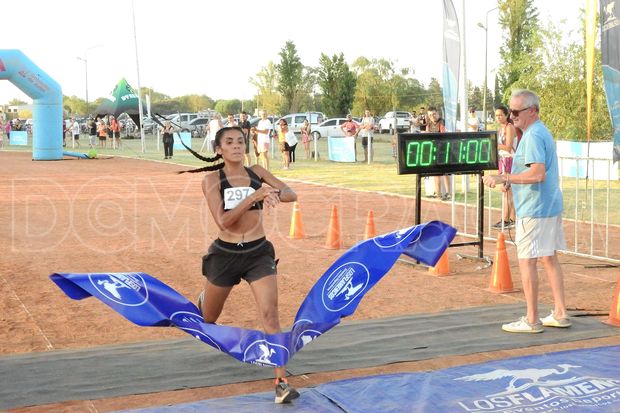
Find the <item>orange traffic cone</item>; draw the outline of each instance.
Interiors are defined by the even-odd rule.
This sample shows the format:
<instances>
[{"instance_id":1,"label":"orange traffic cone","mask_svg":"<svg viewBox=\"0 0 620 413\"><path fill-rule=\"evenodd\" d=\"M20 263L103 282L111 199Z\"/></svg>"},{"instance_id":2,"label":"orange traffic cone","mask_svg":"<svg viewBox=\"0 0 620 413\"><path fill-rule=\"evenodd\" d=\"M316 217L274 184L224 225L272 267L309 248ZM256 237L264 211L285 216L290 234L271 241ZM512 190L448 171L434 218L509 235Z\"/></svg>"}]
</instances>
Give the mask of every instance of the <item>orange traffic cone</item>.
<instances>
[{"instance_id":1,"label":"orange traffic cone","mask_svg":"<svg viewBox=\"0 0 620 413\"><path fill-rule=\"evenodd\" d=\"M365 230L364 235L364 239L366 240L375 237L377 234L374 222L374 214L372 210L368 211L368 212Z\"/></svg>"},{"instance_id":2,"label":"orange traffic cone","mask_svg":"<svg viewBox=\"0 0 620 413\"><path fill-rule=\"evenodd\" d=\"M609 325L620 327L620 297L619 299L620 293L620 278L619 276L617 286L615 291L614 296L610 310L609 318L603 322Z\"/></svg>"},{"instance_id":3,"label":"orange traffic cone","mask_svg":"<svg viewBox=\"0 0 620 413\"><path fill-rule=\"evenodd\" d=\"M499 232L496 247L495 257L492 269L492 273L490 283L487 291L495 293L507 293L516 291L513 286L513 282L511 277L511 273L508 256L505 244L505 238L503 232Z\"/></svg>"},{"instance_id":4,"label":"orange traffic cone","mask_svg":"<svg viewBox=\"0 0 620 413\"><path fill-rule=\"evenodd\" d=\"M450 271L448 255L448 249L446 249L434 267L429 267L429 272L434 275L439 276L449 275Z\"/></svg>"},{"instance_id":5,"label":"orange traffic cone","mask_svg":"<svg viewBox=\"0 0 620 413\"><path fill-rule=\"evenodd\" d=\"M330 219L325 247L325 248L330 249L338 249L342 248L343 244L341 237L340 230L340 225L338 215L338 211L336 205L332 205L332 207Z\"/></svg>"},{"instance_id":6,"label":"orange traffic cone","mask_svg":"<svg viewBox=\"0 0 620 413\"><path fill-rule=\"evenodd\" d=\"M294 202L290 229L289 238L294 239L300 239L305 238L304 226L301 217L301 213L300 208L298 202Z\"/></svg>"}]
</instances>

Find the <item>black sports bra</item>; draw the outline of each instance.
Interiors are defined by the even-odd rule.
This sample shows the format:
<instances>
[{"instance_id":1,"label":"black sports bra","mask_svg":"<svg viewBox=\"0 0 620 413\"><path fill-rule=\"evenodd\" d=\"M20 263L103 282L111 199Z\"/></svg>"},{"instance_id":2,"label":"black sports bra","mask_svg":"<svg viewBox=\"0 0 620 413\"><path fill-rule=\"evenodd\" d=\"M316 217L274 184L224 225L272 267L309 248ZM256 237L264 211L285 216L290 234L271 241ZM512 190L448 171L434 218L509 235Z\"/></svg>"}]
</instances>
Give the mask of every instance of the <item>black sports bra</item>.
<instances>
[{"instance_id":1,"label":"black sports bra","mask_svg":"<svg viewBox=\"0 0 620 413\"><path fill-rule=\"evenodd\" d=\"M244 199L255 191L261 188L263 180L254 172L250 168L244 167L250 179L250 187L232 187L227 179L223 169L219 169L220 187L220 192L224 205L224 210L227 211L232 209L240 203ZM260 201L253 204L250 210L262 209L263 205L263 201Z\"/></svg>"}]
</instances>

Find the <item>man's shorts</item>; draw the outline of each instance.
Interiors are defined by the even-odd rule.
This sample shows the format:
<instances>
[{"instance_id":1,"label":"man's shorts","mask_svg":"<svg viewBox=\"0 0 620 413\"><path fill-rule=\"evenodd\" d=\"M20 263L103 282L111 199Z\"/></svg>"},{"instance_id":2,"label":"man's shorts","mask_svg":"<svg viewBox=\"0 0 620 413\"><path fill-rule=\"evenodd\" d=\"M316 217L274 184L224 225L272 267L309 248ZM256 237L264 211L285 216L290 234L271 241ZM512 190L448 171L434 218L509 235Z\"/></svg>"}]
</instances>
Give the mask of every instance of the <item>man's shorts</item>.
<instances>
[{"instance_id":1,"label":"man's shorts","mask_svg":"<svg viewBox=\"0 0 620 413\"><path fill-rule=\"evenodd\" d=\"M566 244L563 230L561 214L553 217L537 218L526 217L517 219L516 228L516 238L517 254L519 259L535 258L549 256L553 256L557 250L562 250L566 249Z\"/></svg>"},{"instance_id":2,"label":"man's shorts","mask_svg":"<svg viewBox=\"0 0 620 413\"><path fill-rule=\"evenodd\" d=\"M368 145L368 138L369 137L366 136L362 137L362 145L363 147L367 147ZM371 137L371 143L375 142L374 141L374 137Z\"/></svg>"},{"instance_id":3,"label":"man's shorts","mask_svg":"<svg viewBox=\"0 0 620 413\"><path fill-rule=\"evenodd\" d=\"M207 255L203 256L202 267L202 273L212 284L222 287L230 287L239 284L242 278L250 283L266 276L278 274L275 259L275 251L272 244L264 237L259 239L241 244L230 243L217 239L209 247Z\"/></svg>"}]
</instances>

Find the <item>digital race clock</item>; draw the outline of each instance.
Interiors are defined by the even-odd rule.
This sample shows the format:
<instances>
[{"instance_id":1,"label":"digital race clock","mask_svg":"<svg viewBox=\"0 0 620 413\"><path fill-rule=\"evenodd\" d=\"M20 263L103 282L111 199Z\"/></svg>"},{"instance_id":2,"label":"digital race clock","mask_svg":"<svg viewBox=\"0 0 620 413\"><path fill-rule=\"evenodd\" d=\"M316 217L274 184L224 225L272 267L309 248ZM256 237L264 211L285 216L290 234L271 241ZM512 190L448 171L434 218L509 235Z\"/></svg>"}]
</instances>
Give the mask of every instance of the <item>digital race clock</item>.
<instances>
[{"instance_id":1,"label":"digital race clock","mask_svg":"<svg viewBox=\"0 0 620 413\"><path fill-rule=\"evenodd\" d=\"M437 175L451 173L480 172L478 171L498 169L497 138L495 132L484 132L450 133L406 133L398 135L398 174L433 174Z\"/></svg>"}]
</instances>

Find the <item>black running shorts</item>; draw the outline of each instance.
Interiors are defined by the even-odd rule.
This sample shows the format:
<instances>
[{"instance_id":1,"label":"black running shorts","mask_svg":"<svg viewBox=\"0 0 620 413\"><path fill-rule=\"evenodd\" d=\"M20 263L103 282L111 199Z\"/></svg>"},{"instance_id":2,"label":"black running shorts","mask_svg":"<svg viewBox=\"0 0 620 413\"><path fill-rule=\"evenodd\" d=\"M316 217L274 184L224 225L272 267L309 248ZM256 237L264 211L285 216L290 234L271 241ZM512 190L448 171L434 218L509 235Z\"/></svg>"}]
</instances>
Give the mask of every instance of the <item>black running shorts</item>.
<instances>
[{"instance_id":1,"label":"black running shorts","mask_svg":"<svg viewBox=\"0 0 620 413\"><path fill-rule=\"evenodd\" d=\"M259 239L241 244L230 243L217 239L209 247L207 255L203 256L202 263L202 273L212 284L223 287L230 287L239 284L242 278L250 283L266 276L278 274L275 259L275 251L272 243L264 237Z\"/></svg>"}]
</instances>

